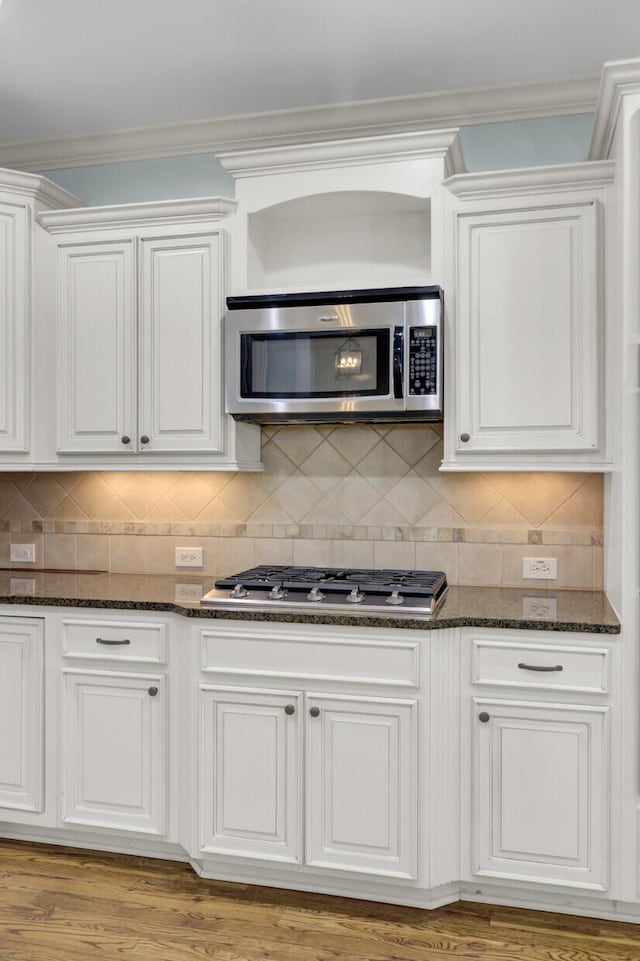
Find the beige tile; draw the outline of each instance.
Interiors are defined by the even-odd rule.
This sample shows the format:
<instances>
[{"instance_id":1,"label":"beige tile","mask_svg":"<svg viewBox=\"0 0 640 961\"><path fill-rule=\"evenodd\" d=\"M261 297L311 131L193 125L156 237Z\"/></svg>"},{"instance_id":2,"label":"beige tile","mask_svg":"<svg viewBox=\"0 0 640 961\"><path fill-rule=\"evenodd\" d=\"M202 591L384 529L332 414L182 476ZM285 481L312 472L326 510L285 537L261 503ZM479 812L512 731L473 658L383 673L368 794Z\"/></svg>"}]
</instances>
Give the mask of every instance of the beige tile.
<instances>
[{"instance_id":1,"label":"beige tile","mask_svg":"<svg viewBox=\"0 0 640 961\"><path fill-rule=\"evenodd\" d=\"M323 437L314 426L283 426L276 431L272 438L273 443L296 465L302 464L309 456L323 441Z\"/></svg>"},{"instance_id":2,"label":"beige tile","mask_svg":"<svg viewBox=\"0 0 640 961\"><path fill-rule=\"evenodd\" d=\"M470 474L459 478L458 483L452 486L445 496L447 500L456 511L463 516L468 524L477 524L486 519L486 515L498 505L501 500L501 495L480 475Z\"/></svg>"},{"instance_id":3,"label":"beige tile","mask_svg":"<svg viewBox=\"0 0 640 961\"><path fill-rule=\"evenodd\" d=\"M77 536L77 567L84 569L105 570L110 571L110 537L106 535L85 534Z\"/></svg>"},{"instance_id":4,"label":"beige tile","mask_svg":"<svg viewBox=\"0 0 640 961\"><path fill-rule=\"evenodd\" d=\"M416 545L412 542L384 541L373 541L373 566L377 568L386 568L412 570L416 568Z\"/></svg>"},{"instance_id":5,"label":"beige tile","mask_svg":"<svg viewBox=\"0 0 640 961\"><path fill-rule=\"evenodd\" d=\"M16 497L4 511L3 518L10 521L20 521L40 519L40 515L20 492Z\"/></svg>"},{"instance_id":6,"label":"beige tile","mask_svg":"<svg viewBox=\"0 0 640 961\"><path fill-rule=\"evenodd\" d=\"M604 572L603 567L604 563L602 547L593 547L593 590L602 590L604 582Z\"/></svg>"},{"instance_id":7,"label":"beige tile","mask_svg":"<svg viewBox=\"0 0 640 961\"><path fill-rule=\"evenodd\" d=\"M458 543L426 542L416 544L416 569L421 570L443 571L446 575L449 585L458 583Z\"/></svg>"},{"instance_id":8,"label":"beige tile","mask_svg":"<svg viewBox=\"0 0 640 961\"><path fill-rule=\"evenodd\" d=\"M359 567L370 568L374 566L373 557L373 542L367 541L353 541L346 540L342 541L333 541L333 566Z\"/></svg>"},{"instance_id":9,"label":"beige tile","mask_svg":"<svg viewBox=\"0 0 640 961\"><path fill-rule=\"evenodd\" d=\"M357 470L361 475L381 493L384 494L393 488L410 470L407 464L384 439L380 441L359 463Z\"/></svg>"},{"instance_id":10,"label":"beige tile","mask_svg":"<svg viewBox=\"0 0 640 961\"><path fill-rule=\"evenodd\" d=\"M446 501L441 499L420 518L419 522L420 526L440 528L463 527L467 525L462 516L454 510L452 506Z\"/></svg>"},{"instance_id":11,"label":"beige tile","mask_svg":"<svg viewBox=\"0 0 640 961\"><path fill-rule=\"evenodd\" d=\"M44 566L52 568L77 568L77 535L69 534L52 533L43 535L43 544Z\"/></svg>"},{"instance_id":12,"label":"beige tile","mask_svg":"<svg viewBox=\"0 0 640 961\"><path fill-rule=\"evenodd\" d=\"M435 490L415 472L411 471L396 484L386 495L386 499L405 519L409 524L414 525L439 503L440 498Z\"/></svg>"},{"instance_id":13,"label":"beige tile","mask_svg":"<svg viewBox=\"0 0 640 961\"><path fill-rule=\"evenodd\" d=\"M345 526L349 524L348 520L338 509L338 508L327 499L320 500L302 520L302 523L307 524L320 525L324 526L329 525L341 525Z\"/></svg>"},{"instance_id":14,"label":"beige tile","mask_svg":"<svg viewBox=\"0 0 640 961\"><path fill-rule=\"evenodd\" d=\"M351 465L328 441L323 439L321 444L316 448L310 456L306 458L300 466L301 471L321 490L325 493L335 487L351 470Z\"/></svg>"},{"instance_id":15,"label":"beige tile","mask_svg":"<svg viewBox=\"0 0 640 961\"><path fill-rule=\"evenodd\" d=\"M254 566L254 540L250 538L221 538L219 542L219 562L220 568L218 574L232 574Z\"/></svg>"},{"instance_id":16,"label":"beige tile","mask_svg":"<svg viewBox=\"0 0 640 961\"><path fill-rule=\"evenodd\" d=\"M330 567L333 566L333 542L329 540L301 539L297 539L292 542L293 546L293 563L297 565Z\"/></svg>"},{"instance_id":17,"label":"beige tile","mask_svg":"<svg viewBox=\"0 0 640 961\"><path fill-rule=\"evenodd\" d=\"M71 498L88 517L95 518L99 516L102 510L113 497L113 490L106 482L100 473L88 472L83 474L79 480L70 491Z\"/></svg>"},{"instance_id":18,"label":"beige tile","mask_svg":"<svg viewBox=\"0 0 640 961\"><path fill-rule=\"evenodd\" d=\"M356 465L368 454L379 441L379 435L371 427L351 425L338 427L329 435L329 441L351 465Z\"/></svg>"},{"instance_id":19,"label":"beige tile","mask_svg":"<svg viewBox=\"0 0 640 961\"><path fill-rule=\"evenodd\" d=\"M568 473L535 473L521 475L521 479L505 498L527 521L531 526L539 527L551 517L569 497L573 495L584 482L584 475Z\"/></svg>"},{"instance_id":20,"label":"beige tile","mask_svg":"<svg viewBox=\"0 0 640 961\"><path fill-rule=\"evenodd\" d=\"M101 508L99 520L112 521L134 521L135 518L131 511L126 507L118 496L114 494L108 502Z\"/></svg>"},{"instance_id":21,"label":"beige tile","mask_svg":"<svg viewBox=\"0 0 640 961\"><path fill-rule=\"evenodd\" d=\"M24 497L33 507L41 517L48 517L65 496L65 491L52 474L43 473L37 475L23 490Z\"/></svg>"},{"instance_id":22,"label":"beige tile","mask_svg":"<svg viewBox=\"0 0 640 961\"><path fill-rule=\"evenodd\" d=\"M535 545L505 545L503 549L503 574L504 584L508 586L519 586L523 585L541 588L570 588L592 590L594 581L594 570L593 551L598 548L575 546L550 546L541 548ZM558 575L557 580L524 579L522 575L522 558L533 556L553 557L557 559Z\"/></svg>"},{"instance_id":23,"label":"beige tile","mask_svg":"<svg viewBox=\"0 0 640 961\"><path fill-rule=\"evenodd\" d=\"M458 543L458 583L469 585L477 584L488 585L498 585L502 583L502 546L498 544L480 544Z\"/></svg>"},{"instance_id":24,"label":"beige tile","mask_svg":"<svg viewBox=\"0 0 640 961\"><path fill-rule=\"evenodd\" d=\"M254 542L254 561L255 565L271 563L281 565L290 565L294 563L294 543L305 543L282 538L278 539L268 538L256 538Z\"/></svg>"},{"instance_id":25,"label":"beige tile","mask_svg":"<svg viewBox=\"0 0 640 961\"><path fill-rule=\"evenodd\" d=\"M601 475L595 475L587 478L584 484L574 493L549 517L545 523L555 526L590 526L601 527L603 522L603 484Z\"/></svg>"},{"instance_id":26,"label":"beige tile","mask_svg":"<svg viewBox=\"0 0 640 961\"><path fill-rule=\"evenodd\" d=\"M19 491L15 484L11 480L9 475L4 477L0 476L0 517L4 516L6 512L13 502L17 499Z\"/></svg>"},{"instance_id":27,"label":"beige tile","mask_svg":"<svg viewBox=\"0 0 640 961\"><path fill-rule=\"evenodd\" d=\"M224 488L218 486L215 480L215 476L208 473L194 472L184 472L169 490L166 496L176 506L186 519L193 520L201 513Z\"/></svg>"},{"instance_id":28,"label":"beige tile","mask_svg":"<svg viewBox=\"0 0 640 961\"><path fill-rule=\"evenodd\" d=\"M346 518L352 523L357 523L380 499L380 495L367 481L354 471L342 480L340 484L327 495L329 499Z\"/></svg>"},{"instance_id":29,"label":"beige tile","mask_svg":"<svg viewBox=\"0 0 640 961\"><path fill-rule=\"evenodd\" d=\"M510 504L505 499L500 499L485 515L482 519L483 524L488 525L496 525L507 526L513 528L520 526L528 529L528 525L524 517Z\"/></svg>"},{"instance_id":30,"label":"beige tile","mask_svg":"<svg viewBox=\"0 0 640 961\"><path fill-rule=\"evenodd\" d=\"M128 572L147 573L150 569L150 563L151 551L148 546L148 541L157 539L133 535L111 535L111 571L116 572Z\"/></svg>"},{"instance_id":31,"label":"beige tile","mask_svg":"<svg viewBox=\"0 0 640 961\"><path fill-rule=\"evenodd\" d=\"M70 496L65 495L61 501L56 506L48 515L49 519L73 521L88 520L87 516L84 512Z\"/></svg>"},{"instance_id":32,"label":"beige tile","mask_svg":"<svg viewBox=\"0 0 640 961\"><path fill-rule=\"evenodd\" d=\"M298 471L286 479L274 492L271 497L272 502L281 506L284 512L295 522L300 523L304 517L308 515L313 508L322 498L322 493L303 473Z\"/></svg>"},{"instance_id":33,"label":"beige tile","mask_svg":"<svg viewBox=\"0 0 640 961\"><path fill-rule=\"evenodd\" d=\"M406 518L401 515L386 499L381 499L368 511L360 519L361 524L365 525L370 529L371 527L390 526L402 526L406 524Z\"/></svg>"},{"instance_id":34,"label":"beige tile","mask_svg":"<svg viewBox=\"0 0 640 961\"><path fill-rule=\"evenodd\" d=\"M386 443L395 450L408 465L414 467L430 451L439 443L440 439L438 435L431 427L422 425L404 425L392 427L385 436Z\"/></svg>"}]
</instances>

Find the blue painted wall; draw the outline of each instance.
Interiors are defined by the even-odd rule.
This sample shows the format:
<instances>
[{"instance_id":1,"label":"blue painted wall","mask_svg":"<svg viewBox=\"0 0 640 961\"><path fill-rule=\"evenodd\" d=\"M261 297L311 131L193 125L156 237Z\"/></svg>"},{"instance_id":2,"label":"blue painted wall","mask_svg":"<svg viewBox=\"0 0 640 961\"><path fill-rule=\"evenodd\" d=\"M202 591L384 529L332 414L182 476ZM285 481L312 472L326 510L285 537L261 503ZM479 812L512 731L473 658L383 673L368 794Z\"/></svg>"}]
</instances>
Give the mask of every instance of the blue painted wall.
<instances>
[{"instance_id":1,"label":"blue painted wall","mask_svg":"<svg viewBox=\"0 0 640 961\"><path fill-rule=\"evenodd\" d=\"M91 205L124 203L203 196L234 197L234 180L211 153L190 156L147 160L44 171L44 175ZM593 115L587 114L468 126L460 129L467 170L475 171L582 161L587 158L593 124Z\"/></svg>"}]
</instances>

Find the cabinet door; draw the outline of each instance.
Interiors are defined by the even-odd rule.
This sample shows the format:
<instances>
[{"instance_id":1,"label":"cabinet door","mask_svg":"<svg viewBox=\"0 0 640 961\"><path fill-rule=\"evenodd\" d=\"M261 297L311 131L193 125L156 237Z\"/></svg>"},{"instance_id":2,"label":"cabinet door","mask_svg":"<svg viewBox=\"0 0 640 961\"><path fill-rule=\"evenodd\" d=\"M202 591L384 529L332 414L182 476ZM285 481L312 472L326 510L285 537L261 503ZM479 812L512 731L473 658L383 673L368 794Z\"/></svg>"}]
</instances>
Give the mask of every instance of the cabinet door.
<instances>
[{"instance_id":1,"label":"cabinet door","mask_svg":"<svg viewBox=\"0 0 640 961\"><path fill-rule=\"evenodd\" d=\"M289 692L202 686L201 691L201 739L200 839L201 850L300 863L301 813L300 713L302 698L300 694Z\"/></svg>"},{"instance_id":2,"label":"cabinet door","mask_svg":"<svg viewBox=\"0 0 640 961\"><path fill-rule=\"evenodd\" d=\"M596 202L458 215L457 299L455 348L457 353L457 452L575 451L599 448L599 412L602 356L599 340L599 299Z\"/></svg>"},{"instance_id":3,"label":"cabinet door","mask_svg":"<svg viewBox=\"0 0 640 961\"><path fill-rule=\"evenodd\" d=\"M162 676L64 671L63 790L63 822L161 835L165 833L166 786L166 701L164 680Z\"/></svg>"},{"instance_id":4,"label":"cabinet door","mask_svg":"<svg viewBox=\"0 0 640 961\"><path fill-rule=\"evenodd\" d=\"M607 885L608 838L608 708L569 706L474 699L472 721L474 747L472 801L473 874L605 890Z\"/></svg>"},{"instance_id":5,"label":"cabinet door","mask_svg":"<svg viewBox=\"0 0 640 961\"><path fill-rule=\"evenodd\" d=\"M58 249L58 298L57 451L62 452L125 452L134 448L137 432L135 397L136 353L134 266L134 242L130 239L119 242L61 243Z\"/></svg>"},{"instance_id":6,"label":"cabinet door","mask_svg":"<svg viewBox=\"0 0 640 961\"><path fill-rule=\"evenodd\" d=\"M44 767L43 710L44 695L43 680L43 621L29 618L4 618L0 619L0 742L0 821L12 820L10 810L43 812L43 771Z\"/></svg>"},{"instance_id":7,"label":"cabinet door","mask_svg":"<svg viewBox=\"0 0 640 961\"><path fill-rule=\"evenodd\" d=\"M220 233L215 232L196 236L141 240L141 335L140 380L141 415L140 423L141 449L151 451L221 451L223 443L222 410L221 351L220 335L222 308L222 247Z\"/></svg>"},{"instance_id":8,"label":"cabinet door","mask_svg":"<svg viewBox=\"0 0 640 961\"><path fill-rule=\"evenodd\" d=\"M306 713L307 729L307 864L402 878L415 878L417 853L417 796L416 701L317 695L307 697Z\"/></svg>"},{"instance_id":9,"label":"cabinet door","mask_svg":"<svg viewBox=\"0 0 640 961\"><path fill-rule=\"evenodd\" d=\"M28 422L29 368L27 352L29 340L29 289L28 272L30 265L30 212L25 206L3 202L0 205L0 452L26 452L28 448Z\"/></svg>"}]
</instances>

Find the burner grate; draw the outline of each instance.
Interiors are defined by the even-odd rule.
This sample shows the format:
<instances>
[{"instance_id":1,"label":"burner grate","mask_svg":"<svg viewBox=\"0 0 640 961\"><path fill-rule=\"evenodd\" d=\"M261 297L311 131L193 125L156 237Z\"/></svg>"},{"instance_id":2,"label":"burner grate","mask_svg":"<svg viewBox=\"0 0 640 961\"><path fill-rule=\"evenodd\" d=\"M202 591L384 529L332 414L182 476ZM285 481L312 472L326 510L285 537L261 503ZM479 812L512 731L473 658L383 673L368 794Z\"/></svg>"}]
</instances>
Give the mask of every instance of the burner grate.
<instances>
[{"instance_id":1,"label":"burner grate","mask_svg":"<svg viewBox=\"0 0 640 961\"><path fill-rule=\"evenodd\" d=\"M352 569L262 565L215 581L216 588L233 588L237 586L270 588L282 585L288 591L309 591L311 587L321 585L323 591L335 593L347 593L356 586L370 594L386 594L393 590L398 590L415 597L438 597L446 588L446 577L443 572L431 571Z\"/></svg>"}]
</instances>

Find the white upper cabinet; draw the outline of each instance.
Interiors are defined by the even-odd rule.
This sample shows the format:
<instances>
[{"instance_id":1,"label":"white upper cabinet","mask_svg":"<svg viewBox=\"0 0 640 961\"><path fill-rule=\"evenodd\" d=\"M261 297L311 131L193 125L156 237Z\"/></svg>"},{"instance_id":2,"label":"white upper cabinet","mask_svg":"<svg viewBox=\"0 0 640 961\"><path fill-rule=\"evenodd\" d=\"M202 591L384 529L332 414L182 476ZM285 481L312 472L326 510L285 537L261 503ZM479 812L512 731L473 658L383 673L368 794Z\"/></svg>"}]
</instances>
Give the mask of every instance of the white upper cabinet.
<instances>
[{"instance_id":1,"label":"white upper cabinet","mask_svg":"<svg viewBox=\"0 0 640 961\"><path fill-rule=\"evenodd\" d=\"M606 189L612 173L607 163L574 167L452 177L447 183L457 197L451 204L450 272L445 293L449 317L448 346L445 467L449 469L555 469L603 469L607 463L603 350L603 236Z\"/></svg>"},{"instance_id":2,"label":"white upper cabinet","mask_svg":"<svg viewBox=\"0 0 640 961\"><path fill-rule=\"evenodd\" d=\"M218 224L234 207L233 201L218 199L88 209L40 218L57 245L57 398L56 451L53 456L79 467L163 469L256 469L259 465L259 431L251 425L237 425L223 412L222 317L224 309L225 235Z\"/></svg>"},{"instance_id":3,"label":"white upper cabinet","mask_svg":"<svg viewBox=\"0 0 640 961\"><path fill-rule=\"evenodd\" d=\"M230 222L233 244L231 294L307 290L327 290L410 285L442 284L443 178L463 168L460 147L456 130L440 130L264 148L218 155L220 160L236 179L237 212Z\"/></svg>"},{"instance_id":4,"label":"white upper cabinet","mask_svg":"<svg viewBox=\"0 0 640 961\"><path fill-rule=\"evenodd\" d=\"M35 261L34 240L34 215L40 211L78 204L77 199L41 177L0 169L0 466L4 468L16 465L28 466L32 444L31 418L32 414L31 394L33 381L31 356L32 340L32 273L39 267Z\"/></svg>"}]
</instances>

